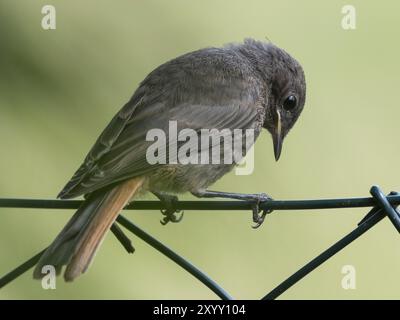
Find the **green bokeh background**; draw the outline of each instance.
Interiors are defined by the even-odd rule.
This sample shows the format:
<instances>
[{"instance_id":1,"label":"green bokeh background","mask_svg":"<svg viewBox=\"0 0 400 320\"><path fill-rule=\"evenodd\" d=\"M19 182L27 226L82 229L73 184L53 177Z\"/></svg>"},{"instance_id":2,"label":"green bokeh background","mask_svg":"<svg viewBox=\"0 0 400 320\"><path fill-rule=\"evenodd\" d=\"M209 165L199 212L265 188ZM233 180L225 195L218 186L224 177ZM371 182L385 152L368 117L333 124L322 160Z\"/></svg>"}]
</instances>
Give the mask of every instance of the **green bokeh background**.
<instances>
[{"instance_id":1,"label":"green bokeh background","mask_svg":"<svg viewBox=\"0 0 400 320\"><path fill-rule=\"evenodd\" d=\"M215 46L249 37L263 40L267 37L288 51L302 63L306 74L308 89L306 107L300 120L286 140L281 160L277 163L273 159L271 139L265 132L256 144L255 174L240 177L230 174L216 184L212 189L251 193L266 192L278 199L298 199L367 196L370 185L379 184L386 192L400 187L398 165L400 151L398 147L400 50L398 39L400 3L396 1L351 1L357 11L357 29L348 31L341 29L341 9L348 1L224 1L218 0L196 1L171 0L167 1L30 1L0 0L0 197L53 198L71 176L100 132L119 108L128 100L140 81L156 66L178 55L207 46ZM283 212L271 215L259 230L252 230L250 212L187 212L182 223L160 226L160 212L130 212L126 214L139 225L205 271L237 299L255 299L262 296L297 269L353 228L367 209ZM176 265L138 239L133 238L136 249L135 255L127 255L112 236L108 236L88 273L69 285L58 279L56 290L43 290L28 272L0 291L0 299L92 299L215 298L214 294ZM397 276L400 265L400 237L387 219L280 297L285 299L313 298L317 299L400 298L400 281ZM73 212L66 210L0 209L0 274L4 274L49 244ZM44 31L41 27L41 7L46 4L55 5L57 12L57 30ZM343 290L341 268L348 264L356 267L356 290Z\"/></svg>"}]
</instances>

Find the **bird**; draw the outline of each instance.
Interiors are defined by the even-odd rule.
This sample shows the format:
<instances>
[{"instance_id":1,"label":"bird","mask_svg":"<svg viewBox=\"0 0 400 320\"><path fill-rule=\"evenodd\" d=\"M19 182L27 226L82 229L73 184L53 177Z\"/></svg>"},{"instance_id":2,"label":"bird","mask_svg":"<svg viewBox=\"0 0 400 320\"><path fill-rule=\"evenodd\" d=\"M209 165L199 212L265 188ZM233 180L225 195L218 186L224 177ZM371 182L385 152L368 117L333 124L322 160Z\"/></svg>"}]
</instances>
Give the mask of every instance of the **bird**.
<instances>
[{"instance_id":1,"label":"bird","mask_svg":"<svg viewBox=\"0 0 400 320\"><path fill-rule=\"evenodd\" d=\"M306 83L303 69L299 62L274 43L247 38L242 42L230 43L220 47L208 47L184 54L161 65L148 74L139 85L131 98L113 118L98 138L81 165L59 194L57 198L68 199L82 196L86 199L41 257L33 273L34 278L41 279L43 266L51 264L59 274L65 266L64 281L72 281L85 272L91 263L102 241L123 208L138 195L151 192L166 204L162 223L177 222L181 220L173 206L177 194L188 192L198 197L218 197L254 201L253 220L259 227L266 213L259 215L258 202L271 199L265 194L242 194L208 190L208 187L234 168L237 162L227 163L184 164L173 162L150 164L146 156L152 142L147 139L148 132L153 129L168 131L170 122L174 120L179 129L187 128L198 134L204 129L230 129L253 130L255 141L264 128L272 135L275 160L279 160L284 139L299 117L305 105L306 93ZM175 148L180 146L185 142L175 141Z\"/></svg>"}]
</instances>

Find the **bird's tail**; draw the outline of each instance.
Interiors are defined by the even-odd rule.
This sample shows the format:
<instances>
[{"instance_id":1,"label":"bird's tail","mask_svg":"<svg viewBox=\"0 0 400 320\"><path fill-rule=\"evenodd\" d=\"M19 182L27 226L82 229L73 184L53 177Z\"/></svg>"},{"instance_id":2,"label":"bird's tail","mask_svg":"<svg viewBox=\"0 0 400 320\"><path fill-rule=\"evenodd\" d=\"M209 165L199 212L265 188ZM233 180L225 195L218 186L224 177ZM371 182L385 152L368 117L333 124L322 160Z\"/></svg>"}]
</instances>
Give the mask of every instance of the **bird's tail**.
<instances>
[{"instance_id":1,"label":"bird's tail","mask_svg":"<svg viewBox=\"0 0 400 320\"><path fill-rule=\"evenodd\" d=\"M51 265L55 267L58 274L65 264L67 267L63 277L67 281L71 281L86 271L106 233L114 222L120 212L129 201L138 191L143 183L144 179L139 177L124 182L107 191L94 193L84 202L41 257L34 271L34 278L39 279L43 277L42 271L42 267L46 265Z\"/></svg>"}]
</instances>

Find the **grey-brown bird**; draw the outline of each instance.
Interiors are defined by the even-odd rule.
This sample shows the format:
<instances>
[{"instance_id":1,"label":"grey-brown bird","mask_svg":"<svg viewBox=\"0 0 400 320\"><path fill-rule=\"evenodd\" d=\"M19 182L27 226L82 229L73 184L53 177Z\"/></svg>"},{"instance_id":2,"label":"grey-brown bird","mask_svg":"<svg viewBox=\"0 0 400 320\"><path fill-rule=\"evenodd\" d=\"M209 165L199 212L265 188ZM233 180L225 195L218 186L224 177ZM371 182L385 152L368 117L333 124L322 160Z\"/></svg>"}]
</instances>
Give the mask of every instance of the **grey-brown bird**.
<instances>
[{"instance_id":1,"label":"grey-brown bird","mask_svg":"<svg viewBox=\"0 0 400 320\"><path fill-rule=\"evenodd\" d=\"M256 139L263 128L267 129L272 136L276 161L280 157L283 140L298 118L304 106L306 89L304 74L301 65L287 53L273 44L247 39L244 43L227 45L221 48L206 48L183 55L156 68L142 81L132 97L115 116L102 133L86 157L83 163L60 193L58 198L67 199L85 195L85 201L42 256L34 271L34 278L41 278L43 265L53 265L58 272L66 265L64 276L66 281L71 281L86 271L101 242L123 208L138 193L150 191L169 205L175 197L167 195L189 192L199 197L220 197L261 201L266 200L266 196L254 194L250 195L209 191L208 187L232 169L236 163L204 164L158 163L150 164L145 154L152 142L145 138L150 130L157 128L168 132L169 121L175 121L179 130L185 128L191 129L198 133L203 129L252 129ZM179 220L172 210L166 210L164 222ZM253 215L257 225L263 221L261 216ZM183 145L183 141L176 141L176 147Z\"/></svg>"}]
</instances>

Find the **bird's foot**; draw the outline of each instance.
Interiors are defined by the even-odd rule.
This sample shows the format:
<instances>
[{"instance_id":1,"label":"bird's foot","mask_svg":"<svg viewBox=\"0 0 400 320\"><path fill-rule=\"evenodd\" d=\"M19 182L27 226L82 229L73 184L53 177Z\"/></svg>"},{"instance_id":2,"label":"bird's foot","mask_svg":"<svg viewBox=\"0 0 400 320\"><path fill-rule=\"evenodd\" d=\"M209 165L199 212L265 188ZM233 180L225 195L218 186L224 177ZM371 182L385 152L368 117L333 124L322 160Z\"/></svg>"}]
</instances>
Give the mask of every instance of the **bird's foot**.
<instances>
[{"instance_id":1,"label":"bird's foot","mask_svg":"<svg viewBox=\"0 0 400 320\"><path fill-rule=\"evenodd\" d=\"M256 194L246 194L225 192L206 190L197 190L192 192L193 195L200 198L222 198L235 199L245 201L250 201L254 202L252 207L253 221L255 224L252 228L258 228L263 222L267 214L271 213L273 210L260 210L258 205L263 202L273 200L271 197L264 193ZM263 212L260 214L261 211Z\"/></svg>"},{"instance_id":2,"label":"bird's foot","mask_svg":"<svg viewBox=\"0 0 400 320\"><path fill-rule=\"evenodd\" d=\"M273 200L271 197L264 193L260 193L262 194L254 194L254 203L252 207L252 217L254 224L251 228L255 229L259 228L263 223L267 214L271 213L274 210L260 210L258 205L262 202Z\"/></svg>"},{"instance_id":3,"label":"bird's foot","mask_svg":"<svg viewBox=\"0 0 400 320\"><path fill-rule=\"evenodd\" d=\"M180 222L183 218L184 212L181 210L176 209L176 204L178 201L178 197L173 195L157 193L154 193L160 200L163 204L165 207L165 209L162 209L161 212L164 216L162 220L160 220L160 224L165 225L169 223L169 222L176 223Z\"/></svg>"}]
</instances>

